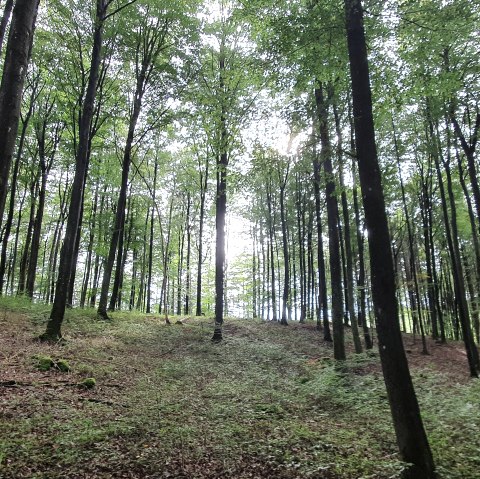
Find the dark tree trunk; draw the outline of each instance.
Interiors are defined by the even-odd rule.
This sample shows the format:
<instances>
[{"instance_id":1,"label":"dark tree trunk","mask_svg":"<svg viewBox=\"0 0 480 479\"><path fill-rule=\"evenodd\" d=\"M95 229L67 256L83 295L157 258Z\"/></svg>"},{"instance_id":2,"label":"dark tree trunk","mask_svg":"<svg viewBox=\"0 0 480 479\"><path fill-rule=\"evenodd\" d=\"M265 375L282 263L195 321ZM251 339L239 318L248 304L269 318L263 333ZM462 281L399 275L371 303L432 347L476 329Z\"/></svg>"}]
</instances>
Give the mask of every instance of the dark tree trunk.
<instances>
[{"instance_id":1,"label":"dark tree trunk","mask_svg":"<svg viewBox=\"0 0 480 479\"><path fill-rule=\"evenodd\" d=\"M435 479L435 469L431 452L423 426L419 408L409 371L399 326L394 273L390 239L379 164L377 159L367 52L363 20L363 8L360 0L345 0L347 35L352 86L353 106L357 153L366 224L369 232L369 242L371 266L371 280L381 361L398 444L402 460L410 465L404 474L406 478L417 479Z\"/></svg>"},{"instance_id":2,"label":"dark tree trunk","mask_svg":"<svg viewBox=\"0 0 480 479\"><path fill-rule=\"evenodd\" d=\"M339 222L339 216L338 205L335 190L335 181L331 157L332 151L328 128L328 108L326 100L324 97L323 86L319 85L315 90L315 96L319 123L318 125L320 137L321 147L320 159L322 164L325 176L325 187L329 244L329 254L330 274L332 297L332 317L334 352L334 356L336 360L344 360L346 357L344 341L343 312L342 277L340 255L340 241L338 228Z\"/></svg>"},{"instance_id":3,"label":"dark tree trunk","mask_svg":"<svg viewBox=\"0 0 480 479\"><path fill-rule=\"evenodd\" d=\"M39 0L17 0L14 7L7 45L5 62L0 87L0 224L2 220L8 187L8 178L17 135L24 81L27 71Z\"/></svg>"},{"instance_id":4,"label":"dark tree trunk","mask_svg":"<svg viewBox=\"0 0 480 479\"><path fill-rule=\"evenodd\" d=\"M136 247L134 247L132 255L132 265L131 284L129 302L129 311L133 310L135 306L135 300L137 281L137 269L138 255L138 251Z\"/></svg>"},{"instance_id":5,"label":"dark tree trunk","mask_svg":"<svg viewBox=\"0 0 480 479\"><path fill-rule=\"evenodd\" d=\"M315 294L314 286L314 273L313 232L314 212L310 208L308 221L307 226L307 319L313 319L314 304L315 300L314 298Z\"/></svg>"},{"instance_id":6,"label":"dark tree trunk","mask_svg":"<svg viewBox=\"0 0 480 479\"><path fill-rule=\"evenodd\" d=\"M354 287L354 273L352 245L351 239L350 218L347 197L343 180L343 146L342 142L343 138L339 115L335 103L333 107L335 122L335 127L337 138L337 155L339 166L339 176L341 192L341 198L343 222L344 239L345 249L344 276L346 285L346 289L345 293L348 299L346 303L349 315L355 351L358 354L362 353L363 348L361 342L358 327L358 321L355 312Z\"/></svg>"},{"instance_id":7,"label":"dark tree trunk","mask_svg":"<svg viewBox=\"0 0 480 479\"><path fill-rule=\"evenodd\" d=\"M268 255L265 251L265 246L264 223L260 221L259 226L260 232L259 232L262 263L261 300L261 320L263 321L268 318L269 305L269 301L267 295L268 272ZM265 310L265 303L268 306Z\"/></svg>"},{"instance_id":8,"label":"dark tree trunk","mask_svg":"<svg viewBox=\"0 0 480 479\"><path fill-rule=\"evenodd\" d=\"M319 300L319 314L321 310L323 325L323 331L324 341L332 342L332 338L329 321L328 301L325 264L323 242L323 231L321 215L320 190L321 178L320 172L321 168L319 158L315 149L313 157L314 186L315 208L315 213L317 236L317 250L318 272Z\"/></svg>"},{"instance_id":9,"label":"dark tree trunk","mask_svg":"<svg viewBox=\"0 0 480 479\"><path fill-rule=\"evenodd\" d=\"M477 342L478 343L480 339L479 332L480 322L479 313L480 315L479 307L480 303L478 295L478 291L480 284L480 244L478 236L478 232L476 226L475 217L469 192L464 178L462 161L457 151L457 160L459 172L459 177L460 181L467 205L467 208L470 221L475 261L471 275L472 291L469 293L472 304L473 313L473 317Z\"/></svg>"},{"instance_id":10,"label":"dark tree trunk","mask_svg":"<svg viewBox=\"0 0 480 479\"><path fill-rule=\"evenodd\" d=\"M41 232L44 211L46 190L47 174L42 167L40 182L40 187L38 193L38 203L37 210L33 224L31 245L26 274L26 279L25 288L27 296L33 298L38 256L40 246Z\"/></svg>"},{"instance_id":11,"label":"dark tree trunk","mask_svg":"<svg viewBox=\"0 0 480 479\"><path fill-rule=\"evenodd\" d=\"M224 290L225 268L225 231L226 209L226 186L227 176L228 156L226 152L222 152L219 156L217 167L217 185L216 208L216 243L215 266L215 328L212 340L216 342L223 339L222 333L224 304ZM226 134L225 130L222 130L222 137Z\"/></svg>"},{"instance_id":12,"label":"dark tree trunk","mask_svg":"<svg viewBox=\"0 0 480 479\"><path fill-rule=\"evenodd\" d=\"M356 179L356 170L355 166L356 160L353 160L352 169L352 173L354 181L353 188L353 200L355 217L356 235L358 254L358 269L357 284L358 294L357 298L358 304L358 320L362 327L365 344L366 349L373 349L373 343L367 321L366 304L366 292L365 269L364 246L365 243L363 235L363 225L361 224ZM352 147L352 151L356 150Z\"/></svg>"},{"instance_id":13,"label":"dark tree trunk","mask_svg":"<svg viewBox=\"0 0 480 479\"><path fill-rule=\"evenodd\" d=\"M26 286L26 278L28 266L28 262L33 231L35 220L35 215L36 199L38 191L38 178L34 178L30 186L30 212L26 235L20 262L18 287L17 294L24 294Z\"/></svg>"},{"instance_id":14,"label":"dark tree trunk","mask_svg":"<svg viewBox=\"0 0 480 479\"><path fill-rule=\"evenodd\" d=\"M455 264L451 266L454 271L454 288L456 286L456 293L457 305L462 333L470 368L470 373L472 377L478 377L480 372L480 360L478 351L474 341L471 326L469 310L466 295L466 291L462 264L461 260L460 247L458 233L456 206L450 167L451 161L450 150L451 152L450 133L447 122L447 158L443 160L443 165L447 181L447 189L451 215L451 234L454 258L455 258ZM439 138L438 131L437 132L437 138Z\"/></svg>"},{"instance_id":15,"label":"dark tree trunk","mask_svg":"<svg viewBox=\"0 0 480 479\"><path fill-rule=\"evenodd\" d=\"M475 152L480 126L480 113L477 111L476 119L470 142L467 141L453 111L451 112L450 118L453 125L455 134L457 139L460 143L467 159L467 168L473 194L477 216L477 220L480 228L480 188L478 180L477 167L476 165ZM453 110L453 105L451 109Z\"/></svg>"},{"instance_id":16,"label":"dark tree trunk","mask_svg":"<svg viewBox=\"0 0 480 479\"><path fill-rule=\"evenodd\" d=\"M177 266L177 279L176 277L177 288L176 295L177 293L176 304L176 313L179 317L182 313L182 290L183 272L183 268L185 253L185 233L186 229L183 223L178 233L178 249L177 251L179 259Z\"/></svg>"},{"instance_id":17,"label":"dark tree trunk","mask_svg":"<svg viewBox=\"0 0 480 479\"><path fill-rule=\"evenodd\" d=\"M7 0L4 8L4 12L1 20L0 21L0 55L1 53L4 39L7 27L9 21L13 6L13 0Z\"/></svg>"}]
</instances>

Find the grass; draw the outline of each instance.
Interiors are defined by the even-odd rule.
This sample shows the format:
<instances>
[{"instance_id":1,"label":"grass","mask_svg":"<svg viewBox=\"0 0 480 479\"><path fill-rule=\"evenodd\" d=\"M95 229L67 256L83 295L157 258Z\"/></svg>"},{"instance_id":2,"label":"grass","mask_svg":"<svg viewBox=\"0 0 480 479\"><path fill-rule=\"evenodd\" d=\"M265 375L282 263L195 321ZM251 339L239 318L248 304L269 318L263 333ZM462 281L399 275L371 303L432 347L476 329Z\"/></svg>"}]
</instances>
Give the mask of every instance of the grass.
<instances>
[{"instance_id":1,"label":"grass","mask_svg":"<svg viewBox=\"0 0 480 479\"><path fill-rule=\"evenodd\" d=\"M183 325L167 325L155 315L114 313L112 322L96 321L94 310L69 310L65 323L66 342L49 346L32 340L43 330L49 307L20 299L2 298L0 304L2 381L17 381L0 389L0 477L7 479L104 478L341 478L398 478L405 465L399 461L377 355L351 355L341 369L332 361L331 346L323 343L313 324L284 327L272 323L227 319L222 344L212 344L213 321L207 318L187 318ZM464 379L457 383L457 376L437 365L438 355L412 361L414 380L438 469L442 479L474 479L479 477L480 451L480 382ZM33 359L40 356L67 361L70 371L38 370ZM78 387L86 378L96 378L93 388Z\"/></svg>"}]
</instances>

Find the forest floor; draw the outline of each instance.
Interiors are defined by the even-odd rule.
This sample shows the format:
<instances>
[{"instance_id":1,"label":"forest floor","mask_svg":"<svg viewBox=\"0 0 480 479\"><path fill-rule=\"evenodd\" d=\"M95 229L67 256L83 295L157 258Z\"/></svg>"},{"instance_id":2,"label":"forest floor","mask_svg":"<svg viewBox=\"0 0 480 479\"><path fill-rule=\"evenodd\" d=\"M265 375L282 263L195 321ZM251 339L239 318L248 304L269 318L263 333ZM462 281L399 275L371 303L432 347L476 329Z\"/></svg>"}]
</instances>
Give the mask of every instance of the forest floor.
<instances>
[{"instance_id":1,"label":"forest floor","mask_svg":"<svg viewBox=\"0 0 480 479\"><path fill-rule=\"evenodd\" d=\"M3 297L0 301L0 479L215 478L255 479L332 478L397 478L404 465L399 461L377 353L353 355L339 369L332 360L332 346L324 343L314 324L283 326L258 321L227 319L222 343L212 344L213 320L206 318L185 318L182 324L167 325L157 316L114 312L112 322L96 321L94 310L69 310L64 326L65 342L51 346L34 340L44 329L49 307ZM441 479L480 479L480 380L469 380L466 359L461 344L439 345L429 341L431 355L421 355L421 342L408 336L405 341L419 402ZM39 370L40 357L51 359L54 367L44 371ZM80 386L86 378L95 378L95 387Z\"/></svg>"}]
</instances>

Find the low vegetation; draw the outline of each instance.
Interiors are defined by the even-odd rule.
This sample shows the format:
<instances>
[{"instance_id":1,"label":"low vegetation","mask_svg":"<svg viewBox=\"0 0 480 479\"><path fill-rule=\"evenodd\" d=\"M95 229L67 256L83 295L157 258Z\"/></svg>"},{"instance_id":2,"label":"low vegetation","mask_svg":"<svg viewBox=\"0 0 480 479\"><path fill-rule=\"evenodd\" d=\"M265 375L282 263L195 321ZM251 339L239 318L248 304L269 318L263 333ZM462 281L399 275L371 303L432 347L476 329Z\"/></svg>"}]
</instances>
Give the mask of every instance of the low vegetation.
<instances>
[{"instance_id":1,"label":"low vegetation","mask_svg":"<svg viewBox=\"0 0 480 479\"><path fill-rule=\"evenodd\" d=\"M224 329L225 340L219 344L211 343L212 318L182 318L182 323L168 326L159 316L134 313L115 313L111 322L98 321L94 310L70 310L67 316L65 341L53 346L34 340L43 330L48 311L45 306L5 298L0 301L1 344L0 413L0 477L7 479L140 478L399 478L403 466L398 457L378 356L374 353L350 356L341 367L332 361L331 345L323 343L313 324L291 324L287 329L275 323L228 319ZM465 356L456 344L432 345L432 356L421 356L421 344L412 344L412 337L405 337L414 380L440 477L446 479L475 479L479 469L480 382L458 374L458 369L465 372ZM40 358L49 358L52 368L39 368ZM68 370L54 366L66 363Z\"/></svg>"}]
</instances>

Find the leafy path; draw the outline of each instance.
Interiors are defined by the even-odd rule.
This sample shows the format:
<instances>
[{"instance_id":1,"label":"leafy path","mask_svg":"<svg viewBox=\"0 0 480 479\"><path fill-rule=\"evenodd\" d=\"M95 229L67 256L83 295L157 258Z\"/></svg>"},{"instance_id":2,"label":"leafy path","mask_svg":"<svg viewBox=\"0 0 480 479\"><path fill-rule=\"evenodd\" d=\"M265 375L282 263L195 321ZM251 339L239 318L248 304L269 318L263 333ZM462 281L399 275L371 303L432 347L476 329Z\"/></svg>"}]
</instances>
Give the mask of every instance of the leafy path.
<instances>
[{"instance_id":1,"label":"leafy path","mask_svg":"<svg viewBox=\"0 0 480 479\"><path fill-rule=\"evenodd\" d=\"M188 319L181 325L166 326L159 318L117 313L111 323L95 322L93 311L72 311L65 327L67 343L50 347L31 340L43 329L46 307L20 308L3 300L0 311L1 330L0 425L0 477L7 479L28 478L321 478L397 478L403 464L399 463L377 356L363 355L350 359L340 371L333 364L330 345L325 345L312 324L284 326L250 321L227 320L224 343L211 344L212 325L210 319ZM478 429L480 388L478 382L469 382L464 368L458 385L455 378L466 361L458 345L434 346L432 356L421 356L409 337L406 341L427 427L442 478L474 478L480 465ZM43 373L36 368L35 359L39 354L66 360L72 369L67 373L52 369ZM96 378L96 387L90 390L78 386L87 376Z\"/></svg>"}]
</instances>

